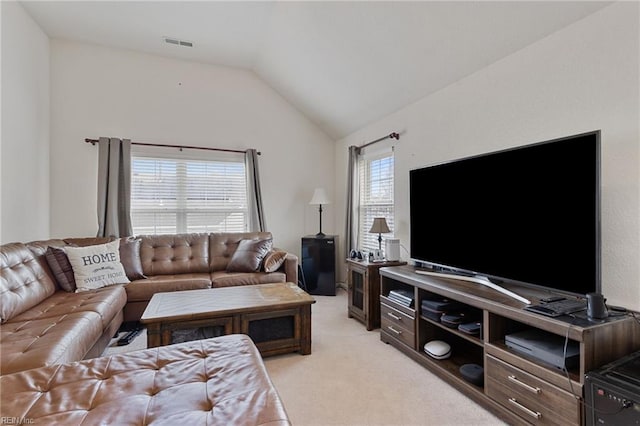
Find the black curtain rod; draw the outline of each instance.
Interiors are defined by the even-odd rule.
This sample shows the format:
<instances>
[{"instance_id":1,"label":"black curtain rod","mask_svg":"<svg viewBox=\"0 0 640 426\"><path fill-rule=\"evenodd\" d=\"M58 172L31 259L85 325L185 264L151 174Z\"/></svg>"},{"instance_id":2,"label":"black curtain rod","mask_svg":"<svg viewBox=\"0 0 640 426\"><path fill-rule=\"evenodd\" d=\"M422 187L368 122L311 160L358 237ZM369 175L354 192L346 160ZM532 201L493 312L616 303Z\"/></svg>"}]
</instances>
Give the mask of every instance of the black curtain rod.
<instances>
[{"instance_id":1,"label":"black curtain rod","mask_svg":"<svg viewBox=\"0 0 640 426\"><path fill-rule=\"evenodd\" d=\"M388 135L375 140L367 143L358 147L361 149L364 148L368 146L376 143L390 138L393 139L399 140L399 134L395 132L392 132L392 133Z\"/></svg>"},{"instance_id":2,"label":"black curtain rod","mask_svg":"<svg viewBox=\"0 0 640 426\"><path fill-rule=\"evenodd\" d=\"M247 150L236 150L219 148L215 148L194 146L179 145L161 144L150 143L138 142L131 142L132 145L137 145L157 147L163 147L183 149L191 149L204 150L217 151L239 153L246 153ZM94 145L99 142L99 140L86 138L84 142ZM257 152L258 155L261 155L261 152Z\"/></svg>"}]
</instances>

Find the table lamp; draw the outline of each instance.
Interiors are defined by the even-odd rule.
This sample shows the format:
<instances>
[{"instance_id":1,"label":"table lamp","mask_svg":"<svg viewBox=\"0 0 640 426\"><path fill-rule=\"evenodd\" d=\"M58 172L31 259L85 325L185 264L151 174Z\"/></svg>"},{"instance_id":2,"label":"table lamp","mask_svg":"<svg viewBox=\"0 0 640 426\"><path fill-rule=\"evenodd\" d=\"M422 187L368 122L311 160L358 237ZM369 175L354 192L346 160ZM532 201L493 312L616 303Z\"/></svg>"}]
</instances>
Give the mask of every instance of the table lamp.
<instances>
[{"instance_id":1,"label":"table lamp","mask_svg":"<svg viewBox=\"0 0 640 426\"><path fill-rule=\"evenodd\" d=\"M311 205L319 205L319 233L316 234L316 237L320 238L326 236L322 231L322 205L331 203L329 199L324 188L316 188L313 195L311 201L308 203Z\"/></svg>"},{"instance_id":2,"label":"table lamp","mask_svg":"<svg viewBox=\"0 0 640 426\"><path fill-rule=\"evenodd\" d=\"M382 240L381 233L387 233L391 232L384 217L378 217L374 219L371 229L370 228L369 233L378 233L378 239L379 247L378 251L374 255L375 260L381 260L383 256L382 255L381 244Z\"/></svg>"}]
</instances>

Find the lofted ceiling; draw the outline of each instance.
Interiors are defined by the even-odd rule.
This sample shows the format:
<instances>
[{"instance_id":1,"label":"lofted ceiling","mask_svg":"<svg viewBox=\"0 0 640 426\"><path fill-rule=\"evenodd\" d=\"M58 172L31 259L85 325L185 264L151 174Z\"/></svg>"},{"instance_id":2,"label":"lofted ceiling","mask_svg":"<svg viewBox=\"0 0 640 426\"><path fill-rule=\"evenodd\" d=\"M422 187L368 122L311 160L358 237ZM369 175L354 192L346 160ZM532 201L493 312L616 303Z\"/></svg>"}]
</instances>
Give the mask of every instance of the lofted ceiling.
<instances>
[{"instance_id":1,"label":"lofted ceiling","mask_svg":"<svg viewBox=\"0 0 640 426\"><path fill-rule=\"evenodd\" d=\"M277 1L22 1L23 6L49 37L87 42L205 63L251 70L296 107L334 139L342 138L358 129L491 64L606 6L611 2L579 1L503 1L407 1ZM164 36L192 42L191 48L165 43Z\"/></svg>"}]
</instances>

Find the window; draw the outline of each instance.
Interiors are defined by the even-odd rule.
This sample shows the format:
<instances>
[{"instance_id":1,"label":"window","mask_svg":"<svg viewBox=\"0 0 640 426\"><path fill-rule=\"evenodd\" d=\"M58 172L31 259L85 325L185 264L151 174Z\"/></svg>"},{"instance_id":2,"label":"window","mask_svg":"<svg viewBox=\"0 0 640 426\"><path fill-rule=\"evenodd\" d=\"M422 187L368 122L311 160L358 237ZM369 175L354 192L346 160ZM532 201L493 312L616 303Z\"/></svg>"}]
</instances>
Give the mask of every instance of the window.
<instances>
[{"instance_id":1,"label":"window","mask_svg":"<svg viewBox=\"0 0 640 426\"><path fill-rule=\"evenodd\" d=\"M160 156L149 156L145 153L133 152L132 158L131 217L134 234L167 234L201 232L246 232L248 220L246 176L243 155L230 159L215 153L215 159L167 158Z\"/></svg>"},{"instance_id":2,"label":"window","mask_svg":"<svg viewBox=\"0 0 640 426\"><path fill-rule=\"evenodd\" d=\"M372 251L378 249L378 234L369 233L374 217L384 217L390 229L394 232L394 161L393 150L370 155L365 154L360 158L358 163L360 200L359 201L359 236L358 246L361 251ZM393 233L383 234L383 238L393 238Z\"/></svg>"}]
</instances>

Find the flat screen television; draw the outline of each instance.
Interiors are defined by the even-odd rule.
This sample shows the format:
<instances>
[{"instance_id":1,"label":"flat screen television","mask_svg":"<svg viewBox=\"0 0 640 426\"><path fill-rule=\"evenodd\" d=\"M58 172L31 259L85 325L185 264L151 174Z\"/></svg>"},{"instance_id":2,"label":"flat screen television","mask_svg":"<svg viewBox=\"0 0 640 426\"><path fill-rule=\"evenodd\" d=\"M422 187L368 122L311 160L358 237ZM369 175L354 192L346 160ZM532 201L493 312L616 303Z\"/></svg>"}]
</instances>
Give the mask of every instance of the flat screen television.
<instances>
[{"instance_id":1,"label":"flat screen television","mask_svg":"<svg viewBox=\"0 0 640 426\"><path fill-rule=\"evenodd\" d=\"M417 265L433 270L465 276L482 276L497 284L510 283L538 287L574 296L583 296L601 290L600 193L600 130L590 132L410 170L410 257Z\"/></svg>"}]
</instances>

